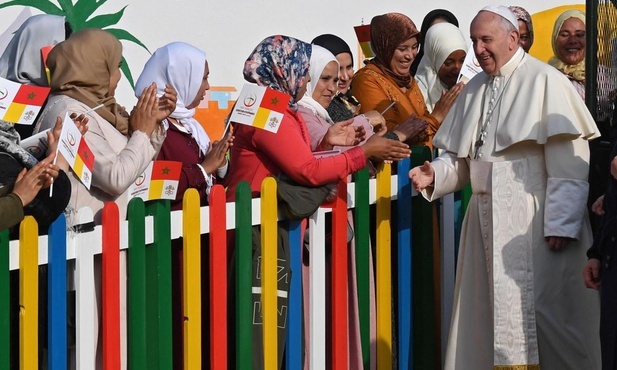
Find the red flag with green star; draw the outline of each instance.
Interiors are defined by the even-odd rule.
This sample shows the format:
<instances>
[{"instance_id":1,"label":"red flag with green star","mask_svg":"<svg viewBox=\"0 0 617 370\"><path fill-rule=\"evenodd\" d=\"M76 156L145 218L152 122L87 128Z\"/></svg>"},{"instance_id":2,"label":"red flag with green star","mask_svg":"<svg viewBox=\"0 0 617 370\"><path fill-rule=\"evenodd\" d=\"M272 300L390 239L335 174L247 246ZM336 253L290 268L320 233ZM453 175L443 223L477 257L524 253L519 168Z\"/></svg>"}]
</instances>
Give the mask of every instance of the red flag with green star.
<instances>
[{"instance_id":1,"label":"red flag with green star","mask_svg":"<svg viewBox=\"0 0 617 370\"><path fill-rule=\"evenodd\" d=\"M182 168L182 163L173 161L153 161L149 193L148 200L156 199L175 199Z\"/></svg>"},{"instance_id":2,"label":"red flag with green star","mask_svg":"<svg viewBox=\"0 0 617 370\"><path fill-rule=\"evenodd\" d=\"M0 119L9 122L29 125L33 124L42 106L45 102L51 88L28 85L23 85L0 77Z\"/></svg>"}]
</instances>

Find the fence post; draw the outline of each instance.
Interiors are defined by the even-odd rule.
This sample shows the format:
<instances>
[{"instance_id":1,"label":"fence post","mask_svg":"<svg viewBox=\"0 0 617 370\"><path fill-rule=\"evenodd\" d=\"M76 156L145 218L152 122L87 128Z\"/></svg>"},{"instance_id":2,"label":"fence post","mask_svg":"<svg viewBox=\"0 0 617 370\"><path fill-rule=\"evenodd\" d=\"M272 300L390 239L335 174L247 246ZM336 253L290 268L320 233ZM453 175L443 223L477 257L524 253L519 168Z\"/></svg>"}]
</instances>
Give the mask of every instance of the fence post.
<instances>
[{"instance_id":1,"label":"fence post","mask_svg":"<svg viewBox=\"0 0 617 370\"><path fill-rule=\"evenodd\" d=\"M171 272L171 242L170 219L170 205L169 200L156 200L149 203L146 207L147 214L153 216L154 236L154 243L146 248L147 277L146 281L147 293L146 298L148 306L154 309L147 309L147 319L149 323L153 323L154 330L149 330L152 326L147 327L147 345L150 353L154 352L156 356L149 356L158 358L158 366L148 366L152 369L173 369L172 313L171 296L172 289Z\"/></svg>"},{"instance_id":2,"label":"fence post","mask_svg":"<svg viewBox=\"0 0 617 370\"><path fill-rule=\"evenodd\" d=\"M290 295L288 300L289 304L289 309L286 346L286 369L301 369L303 365L302 361L303 355L303 323L302 300L303 293L302 280L302 260L303 242L301 230L301 221L291 220L288 221L290 253L290 260L291 280L289 288Z\"/></svg>"},{"instance_id":3,"label":"fence post","mask_svg":"<svg viewBox=\"0 0 617 370\"><path fill-rule=\"evenodd\" d=\"M412 274L412 237L411 233L412 221L412 194L411 183L408 174L410 167L410 160L406 159L398 162L397 175L397 186L398 190L397 201L397 250L398 282L397 286L398 292L398 360L399 368L404 369L413 369L413 324L412 285L413 281Z\"/></svg>"},{"instance_id":4,"label":"fence post","mask_svg":"<svg viewBox=\"0 0 617 370\"><path fill-rule=\"evenodd\" d=\"M61 214L53 223L49 228L48 249L48 341L49 356L48 361L50 370L67 370L67 284L66 243L67 233L65 216Z\"/></svg>"},{"instance_id":5,"label":"fence post","mask_svg":"<svg viewBox=\"0 0 617 370\"><path fill-rule=\"evenodd\" d=\"M227 370L227 262L226 217L226 198L225 189L220 185L216 185L211 188L209 212L210 211L210 270L210 307L211 353L212 369L217 370Z\"/></svg>"},{"instance_id":6,"label":"fence post","mask_svg":"<svg viewBox=\"0 0 617 370\"><path fill-rule=\"evenodd\" d=\"M20 369L38 369L38 359L39 355L38 346L38 249L38 228L37 223L32 216L26 216L20 225L20 251L19 255L20 277L19 285L20 291Z\"/></svg>"},{"instance_id":7,"label":"fence post","mask_svg":"<svg viewBox=\"0 0 617 370\"><path fill-rule=\"evenodd\" d=\"M236 189L235 215L236 219L235 238L236 289L236 298L235 302L236 314L236 369L241 370L248 370L252 369L252 331L253 327L252 320L252 241L252 208L251 189L249 183L245 182L240 182Z\"/></svg>"},{"instance_id":8,"label":"fence post","mask_svg":"<svg viewBox=\"0 0 617 370\"><path fill-rule=\"evenodd\" d=\"M332 368L346 370L348 366L348 292L347 288L348 278L348 256L347 233L347 181L340 181L338 185L337 197L334 203L332 218L332 280L331 296L332 308Z\"/></svg>"},{"instance_id":9,"label":"fence post","mask_svg":"<svg viewBox=\"0 0 617 370\"><path fill-rule=\"evenodd\" d=\"M382 163L378 166L377 179L377 197L376 226L377 244L376 248L377 282L376 296L377 306L377 367L381 370L388 370L392 369L392 297L391 290L392 286L391 271L391 227L390 223L391 211L391 168L389 164Z\"/></svg>"},{"instance_id":10,"label":"fence post","mask_svg":"<svg viewBox=\"0 0 617 370\"><path fill-rule=\"evenodd\" d=\"M366 168L354 174L355 194L354 230L355 234L356 260L358 301L361 341L363 364L364 369L370 369L370 327L371 323L370 318L370 266L372 262L370 259L370 235L369 180L369 170Z\"/></svg>"},{"instance_id":11,"label":"fence post","mask_svg":"<svg viewBox=\"0 0 617 370\"><path fill-rule=\"evenodd\" d=\"M430 369L434 368L436 357L436 348L440 348L440 343L436 339L436 334L439 330L435 310L436 304L435 287L433 234L434 220L433 215L435 206L419 195L412 200L413 207L412 212L413 223L414 247L412 251L413 271L413 283L412 287L413 301L413 337L417 339L413 341L413 351L416 355L413 359L413 366L417 369ZM412 151L416 154L411 157L412 166L418 166L431 159L431 152L429 148L425 147L412 147Z\"/></svg>"},{"instance_id":12,"label":"fence post","mask_svg":"<svg viewBox=\"0 0 617 370\"><path fill-rule=\"evenodd\" d=\"M142 198L133 198L128 205L128 276L127 287L128 296L127 300L128 304L128 355L129 369L133 370L150 368L147 353L147 310L146 293L147 289L146 278L145 214L145 206ZM150 356L153 364L157 364L156 356Z\"/></svg>"},{"instance_id":13,"label":"fence post","mask_svg":"<svg viewBox=\"0 0 617 370\"><path fill-rule=\"evenodd\" d=\"M320 370L326 368L326 301L325 297L326 287L325 274L326 276L325 248L322 247L325 245L325 211L320 208L309 218L309 247L310 251L309 255L310 275L309 322L311 326L310 335L310 368Z\"/></svg>"},{"instance_id":14,"label":"fence post","mask_svg":"<svg viewBox=\"0 0 617 370\"><path fill-rule=\"evenodd\" d=\"M264 369L276 369L278 366L278 345L277 320L278 316L277 307L277 289L278 291L277 276L278 261L277 254L277 200L276 196L277 188L276 180L272 177L268 177L262 182L261 189L261 263L262 303L264 358Z\"/></svg>"},{"instance_id":15,"label":"fence post","mask_svg":"<svg viewBox=\"0 0 617 370\"><path fill-rule=\"evenodd\" d=\"M120 273L119 269L120 239L120 229L119 210L117 204L113 202L107 202L102 211L102 307L103 361L104 369L118 369L121 367L120 309Z\"/></svg>"},{"instance_id":16,"label":"fence post","mask_svg":"<svg viewBox=\"0 0 617 370\"><path fill-rule=\"evenodd\" d=\"M183 306L184 316L183 330L184 348L183 352L185 369L202 369L202 305L201 282L201 242L200 219L200 196L196 189L189 188L184 193L182 202L183 272L183 286L184 292L183 296L184 302Z\"/></svg>"},{"instance_id":17,"label":"fence post","mask_svg":"<svg viewBox=\"0 0 617 370\"><path fill-rule=\"evenodd\" d=\"M5 369L10 369L10 356L11 350L10 331L10 281L9 252L9 229L0 231L0 368Z\"/></svg>"}]
</instances>

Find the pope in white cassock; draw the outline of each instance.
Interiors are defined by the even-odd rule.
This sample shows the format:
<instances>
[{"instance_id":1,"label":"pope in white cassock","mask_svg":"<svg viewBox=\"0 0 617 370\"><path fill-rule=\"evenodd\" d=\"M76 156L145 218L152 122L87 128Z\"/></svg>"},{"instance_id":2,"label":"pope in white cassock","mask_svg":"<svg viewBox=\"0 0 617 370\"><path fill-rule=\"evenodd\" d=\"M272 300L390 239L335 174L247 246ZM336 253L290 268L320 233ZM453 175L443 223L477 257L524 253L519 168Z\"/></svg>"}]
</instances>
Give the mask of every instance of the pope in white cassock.
<instances>
[{"instance_id":1,"label":"pope in white cassock","mask_svg":"<svg viewBox=\"0 0 617 370\"><path fill-rule=\"evenodd\" d=\"M434 138L433 144L446 152L431 163L412 169L409 174L414 185L429 201L462 188L470 181L473 193L464 219L458 260L452 320L446 355L445 370L532 369L553 370L600 370L599 315L599 299L597 292L585 289L580 277L592 239L586 208L588 190L589 140L599 136L597 127L583 102L565 76L554 68L526 54L518 45L518 21L507 7L491 5L479 12L472 22L470 32L476 56L483 70L471 80L463 90Z\"/></svg>"}]
</instances>

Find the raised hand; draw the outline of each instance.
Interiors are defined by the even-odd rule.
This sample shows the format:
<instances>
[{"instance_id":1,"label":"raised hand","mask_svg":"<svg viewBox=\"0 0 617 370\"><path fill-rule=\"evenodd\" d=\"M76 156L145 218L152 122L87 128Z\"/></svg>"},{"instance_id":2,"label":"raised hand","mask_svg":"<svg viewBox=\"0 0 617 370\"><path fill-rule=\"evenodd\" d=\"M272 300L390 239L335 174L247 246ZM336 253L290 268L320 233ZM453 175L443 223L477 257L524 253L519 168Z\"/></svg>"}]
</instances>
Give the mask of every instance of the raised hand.
<instances>
[{"instance_id":1,"label":"raised hand","mask_svg":"<svg viewBox=\"0 0 617 370\"><path fill-rule=\"evenodd\" d=\"M437 101L431 114L437 121L441 123L449 111L453 104L456 99L462 90L464 86L464 82L459 82L442 95L439 101Z\"/></svg>"},{"instance_id":2,"label":"raised hand","mask_svg":"<svg viewBox=\"0 0 617 370\"><path fill-rule=\"evenodd\" d=\"M159 99L157 118L157 121L160 123L175 111L176 107L177 99L177 92L173 86L166 84L165 88L164 93Z\"/></svg>"},{"instance_id":3,"label":"raised hand","mask_svg":"<svg viewBox=\"0 0 617 370\"><path fill-rule=\"evenodd\" d=\"M48 144L47 155L51 155L52 153L56 153L60 135L62 131L63 124L63 120L59 115L54 126L51 130L47 131L47 138ZM75 113L71 113L69 116L73 121L82 135L86 133L88 129L87 122L88 124L88 118L83 114L78 115Z\"/></svg>"},{"instance_id":4,"label":"raised hand","mask_svg":"<svg viewBox=\"0 0 617 370\"><path fill-rule=\"evenodd\" d=\"M228 132L222 140L218 141L214 141L211 146L202 163L201 164L204 169L206 173L211 174L226 163L226 154L229 149L233 144L233 137L231 132Z\"/></svg>"},{"instance_id":5,"label":"raised hand","mask_svg":"<svg viewBox=\"0 0 617 370\"><path fill-rule=\"evenodd\" d=\"M425 131L428 126L428 122L422 119L417 118L416 116L412 116L403 123L396 126L396 128L392 131L398 136L400 141L405 142L411 142L411 143L419 141L418 136Z\"/></svg>"},{"instance_id":6,"label":"raised hand","mask_svg":"<svg viewBox=\"0 0 617 370\"><path fill-rule=\"evenodd\" d=\"M374 127L377 127L381 125L385 126L386 122L384 118L379 112L375 110L371 110L364 113L364 116L369 120L369 124Z\"/></svg>"},{"instance_id":7,"label":"raised hand","mask_svg":"<svg viewBox=\"0 0 617 370\"><path fill-rule=\"evenodd\" d=\"M54 152L29 170L24 169L19 173L12 192L21 199L23 206L28 205L35 197L41 189L49 187L55 178L57 178L59 173L59 169L57 165L52 164L55 154Z\"/></svg>"},{"instance_id":8,"label":"raised hand","mask_svg":"<svg viewBox=\"0 0 617 370\"><path fill-rule=\"evenodd\" d=\"M352 126L354 119L349 119L349 120L338 122L329 127L323 139L322 138L321 148L325 150L331 149L335 146L351 146L356 145L364 140L366 133L362 126Z\"/></svg>"},{"instance_id":9,"label":"raised hand","mask_svg":"<svg viewBox=\"0 0 617 370\"><path fill-rule=\"evenodd\" d=\"M368 139L361 147L364 151L366 157L384 161L398 161L407 158L411 155L411 151L408 145L398 141L387 139L382 137L386 131L385 126L384 128Z\"/></svg>"},{"instance_id":10,"label":"raised hand","mask_svg":"<svg viewBox=\"0 0 617 370\"><path fill-rule=\"evenodd\" d=\"M415 167L409 171L409 175L414 187L418 191L423 190L434 182L434 176L435 172L429 161L425 161L423 165Z\"/></svg>"},{"instance_id":11,"label":"raised hand","mask_svg":"<svg viewBox=\"0 0 617 370\"><path fill-rule=\"evenodd\" d=\"M156 85L153 83L146 88L138 99L137 105L132 109L129 122L129 127L131 132L137 131L141 131L145 133L149 136L157 129L159 121L157 119L159 100L156 96Z\"/></svg>"}]
</instances>

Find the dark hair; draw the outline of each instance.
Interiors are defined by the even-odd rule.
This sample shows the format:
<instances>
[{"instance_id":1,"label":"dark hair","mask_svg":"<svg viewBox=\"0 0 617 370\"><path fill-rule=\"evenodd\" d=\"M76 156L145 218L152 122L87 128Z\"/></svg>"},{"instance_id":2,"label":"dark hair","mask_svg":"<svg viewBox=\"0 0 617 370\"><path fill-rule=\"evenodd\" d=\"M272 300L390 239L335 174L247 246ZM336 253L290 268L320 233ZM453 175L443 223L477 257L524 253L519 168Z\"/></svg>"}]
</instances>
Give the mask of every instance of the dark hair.
<instances>
[{"instance_id":1,"label":"dark hair","mask_svg":"<svg viewBox=\"0 0 617 370\"><path fill-rule=\"evenodd\" d=\"M65 29L65 40L69 38L73 32L73 31L72 27L68 21L65 21L64 25Z\"/></svg>"},{"instance_id":2,"label":"dark hair","mask_svg":"<svg viewBox=\"0 0 617 370\"><path fill-rule=\"evenodd\" d=\"M424 50L423 46L424 42L424 37L432 24L436 19L441 19L458 27L459 25L458 19L450 11L443 9L436 9L431 11L427 14L423 20L421 27L420 32L418 39L420 48L410 68L411 74L415 76L419 65L424 54Z\"/></svg>"}]
</instances>

